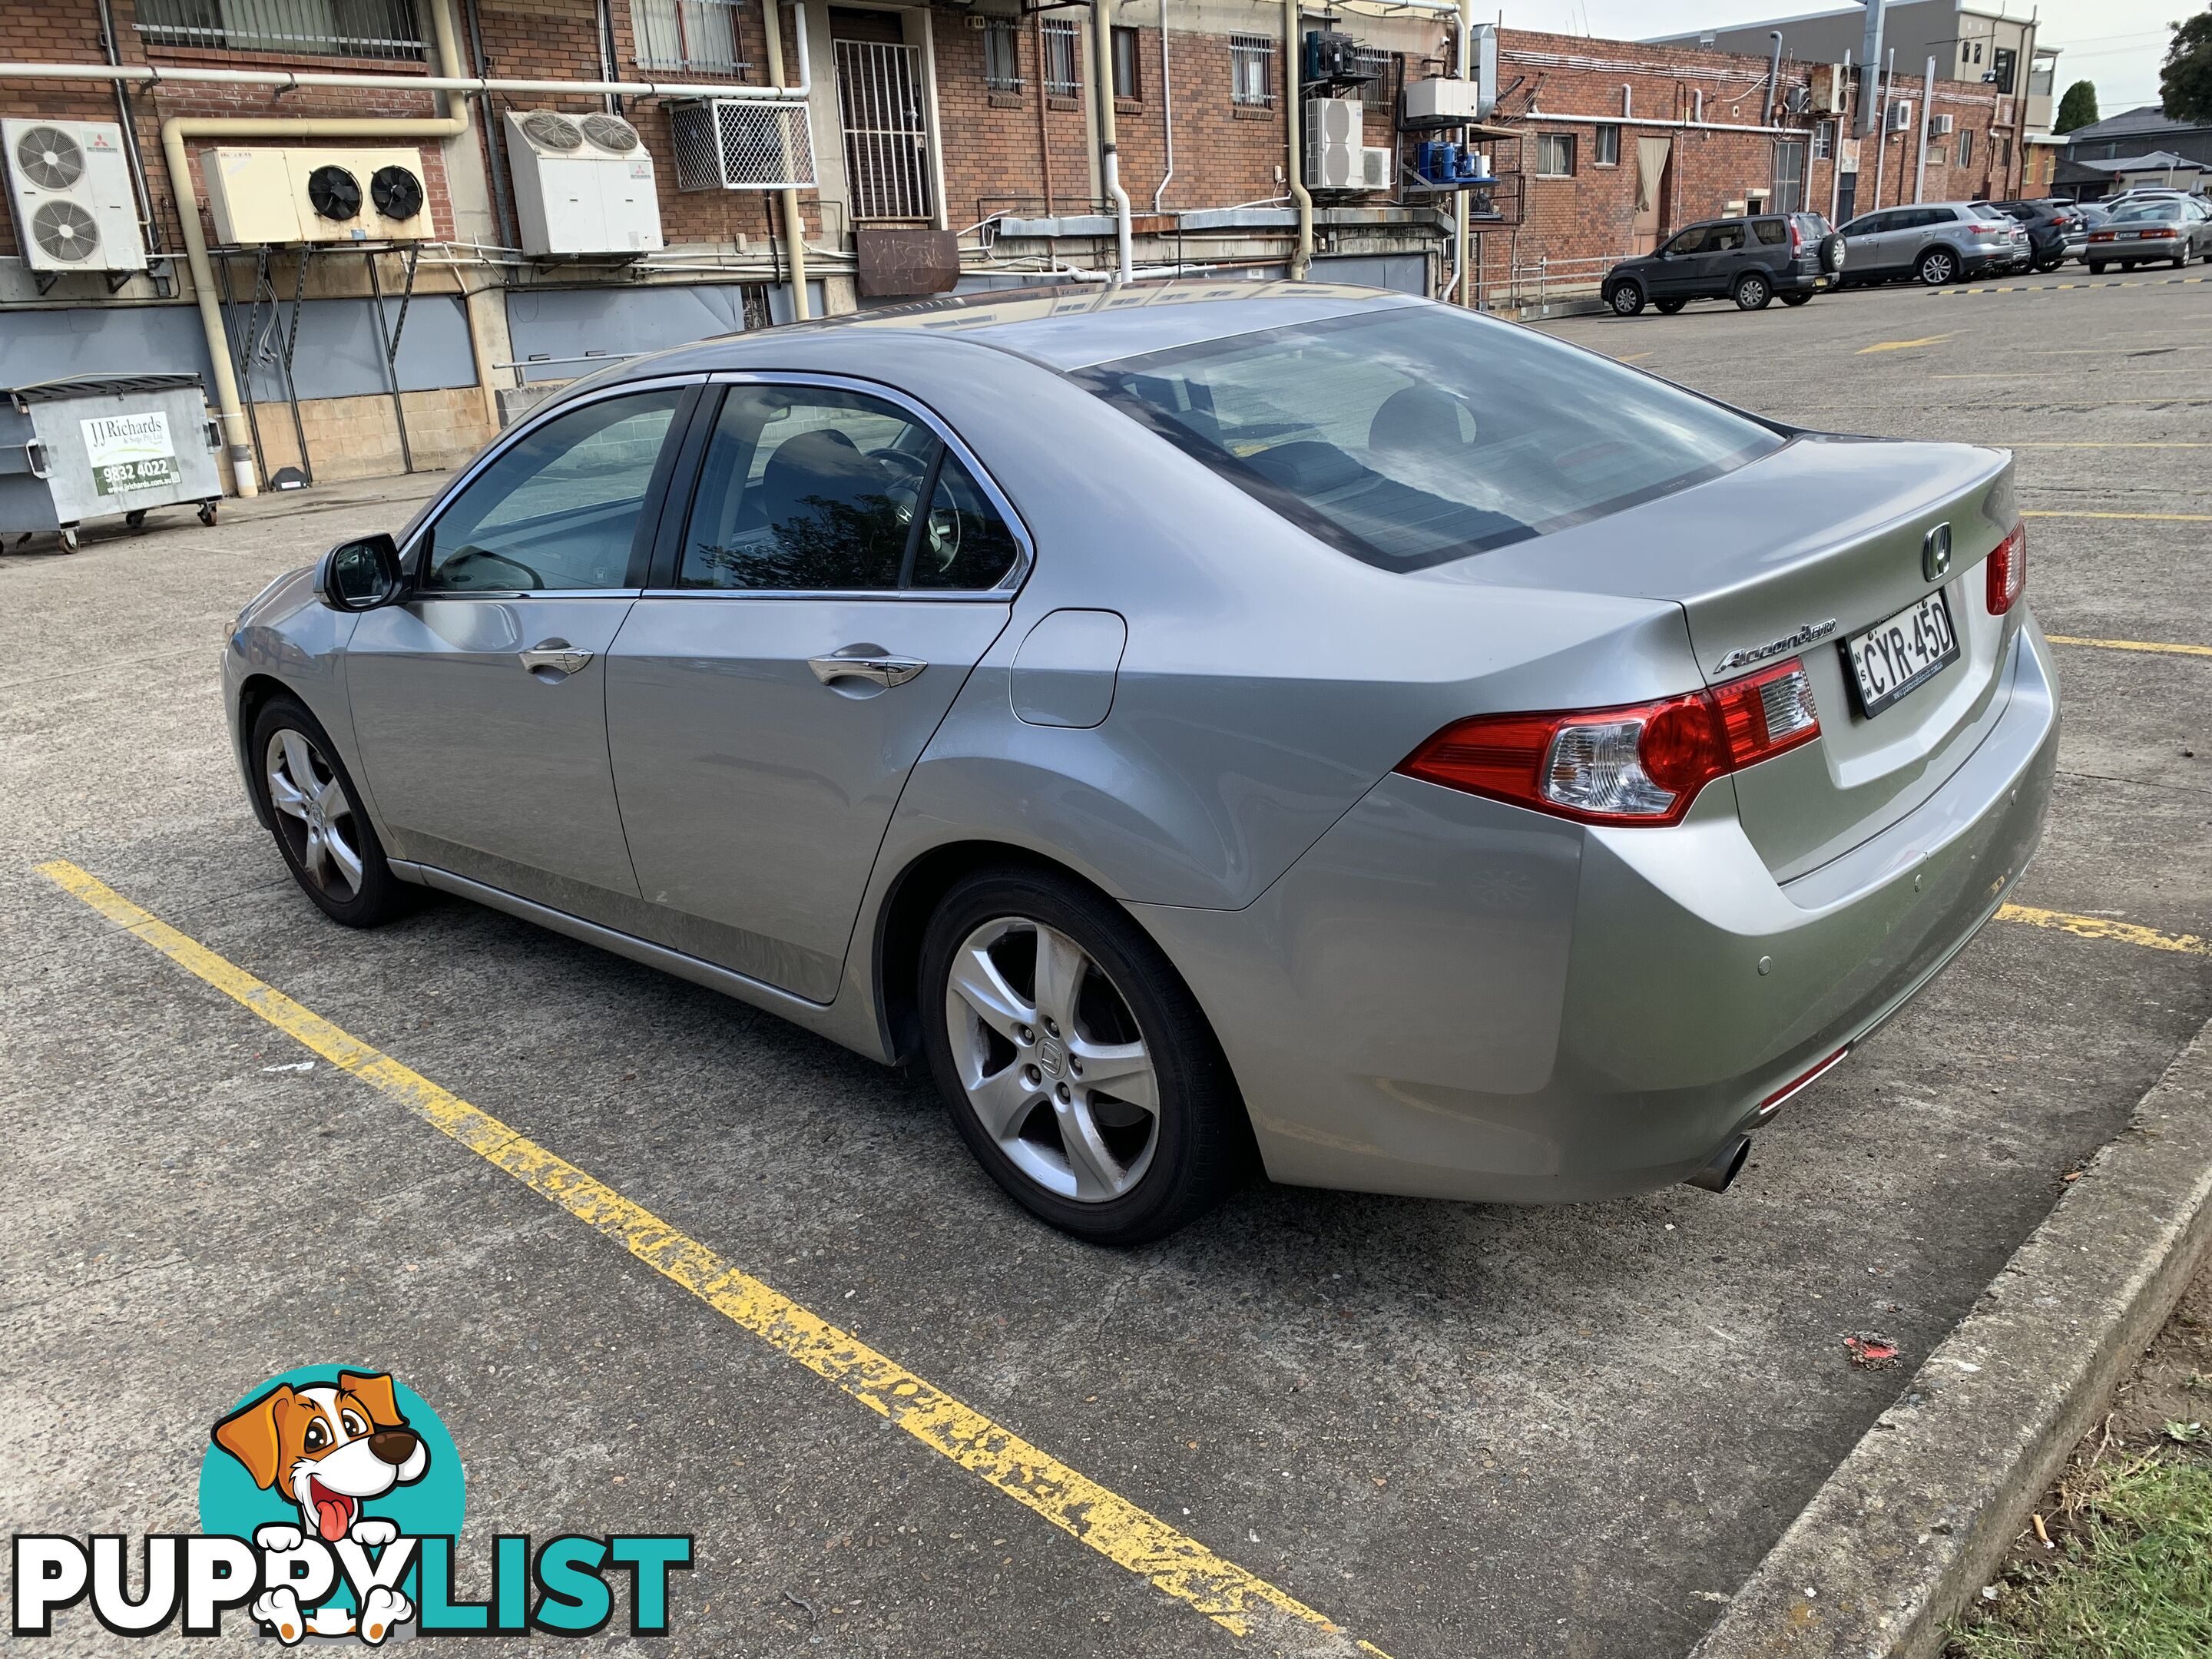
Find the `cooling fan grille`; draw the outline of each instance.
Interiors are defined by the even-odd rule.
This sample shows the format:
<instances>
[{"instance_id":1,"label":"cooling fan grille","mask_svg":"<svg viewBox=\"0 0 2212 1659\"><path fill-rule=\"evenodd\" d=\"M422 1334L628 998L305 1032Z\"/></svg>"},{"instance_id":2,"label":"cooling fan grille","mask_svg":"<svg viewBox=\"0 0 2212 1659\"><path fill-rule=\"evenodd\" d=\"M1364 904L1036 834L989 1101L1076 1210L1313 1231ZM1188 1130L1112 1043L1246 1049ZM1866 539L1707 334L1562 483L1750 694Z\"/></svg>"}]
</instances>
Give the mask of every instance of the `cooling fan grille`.
<instances>
[{"instance_id":1,"label":"cooling fan grille","mask_svg":"<svg viewBox=\"0 0 2212 1659\"><path fill-rule=\"evenodd\" d=\"M523 117L520 124L523 131L532 142L550 149L573 151L580 147L581 138L574 125L564 117L553 111L539 110Z\"/></svg>"},{"instance_id":2,"label":"cooling fan grille","mask_svg":"<svg viewBox=\"0 0 2212 1659\"><path fill-rule=\"evenodd\" d=\"M59 129L47 125L31 128L19 135L15 149L16 164L25 178L40 189L60 190L70 187L82 177L84 167L83 152L75 139Z\"/></svg>"},{"instance_id":3,"label":"cooling fan grille","mask_svg":"<svg viewBox=\"0 0 2212 1659\"><path fill-rule=\"evenodd\" d=\"M72 201L55 200L41 204L32 215L31 229L33 240L47 256L59 262L82 263L89 258L100 244L97 228L91 216Z\"/></svg>"},{"instance_id":4,"label":"cooling fan grille","mask_svg":"<svg viewBox=\"0 0 2212 1659\"><path fill-rule=\"evenodd\" d=\"M640 142L637 133L626 121L611 114L594 114L585 118L581 124L584 137L599 149L619 154L625 154L637 148Z\"/></svg>"}]
</instances>

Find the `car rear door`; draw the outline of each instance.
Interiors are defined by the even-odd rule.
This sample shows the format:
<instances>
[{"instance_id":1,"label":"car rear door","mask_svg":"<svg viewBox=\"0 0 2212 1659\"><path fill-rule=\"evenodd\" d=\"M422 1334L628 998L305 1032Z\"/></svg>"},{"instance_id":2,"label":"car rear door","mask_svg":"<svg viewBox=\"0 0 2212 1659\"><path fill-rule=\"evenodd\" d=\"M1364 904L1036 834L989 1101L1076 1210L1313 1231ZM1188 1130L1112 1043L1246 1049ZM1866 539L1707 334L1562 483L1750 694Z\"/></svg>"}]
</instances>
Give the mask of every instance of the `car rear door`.
<instances>
[{"instance_id":1,"label":"car rear door","mask_svg":"<svg viewBox=\"0 0 2212 1659\"><path fill-rule=\"evenodd\" d=\"M717 385L694 423L649 576L608 658L607 721L620 814L655 940L820 1003L834 999L862 893L904 781L975 665L1005 628L1030 551L1018 518L970 454L920 404L876 384L812 376L742 377Z\"/></svg>"},{"instance_id":2,"label":"car rear door","mask_svg":"<svg viewBox=\"0 0 2212 1659\"><path fill-rule=\"evenodd\" d=\"M1716 223L1708 229L1704 249L1696 257L1696 270L1691 291L1702 297L1726 296L1740 273L1749 266L1746 253L1746 225L1741 221Z\"/></svg>"},{"instance_id":3,"label":"car rear door","mask_svg":"<svg viewBox=\"0 0 2212 1659\"><path fill-rule=\"evenodd\" d=\"M635 881L616 805L605 720L605 657L639 590L673 452L668 438L698 387L671 382L607 391L550 414L483 459L405 550L416 586L408 600L363 614L346 649L346 682L366 785L397 855L611 925L635 907Z\"/></svg>"}]
</instances>

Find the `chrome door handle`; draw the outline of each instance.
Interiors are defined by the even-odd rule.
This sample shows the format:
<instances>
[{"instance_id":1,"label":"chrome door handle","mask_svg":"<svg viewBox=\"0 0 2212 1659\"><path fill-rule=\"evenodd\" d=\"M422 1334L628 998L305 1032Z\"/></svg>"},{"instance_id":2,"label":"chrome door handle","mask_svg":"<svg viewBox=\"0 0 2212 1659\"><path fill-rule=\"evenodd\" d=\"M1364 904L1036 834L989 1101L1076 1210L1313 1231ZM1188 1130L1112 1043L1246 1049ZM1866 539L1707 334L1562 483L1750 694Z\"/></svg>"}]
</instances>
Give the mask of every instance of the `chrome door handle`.
<instances>
[{"instance_id":1,"label":"chrome door handle","mask_svg":"<svg viewBox=\"0 0 2212 1659\"><path fill-rule=\"evenodd\" d=\"M925 661L899 656L842 653L808 659L808 665L818 681L826 685L842 678L866 679L885 688L899 686L916 678L928 665Z\"/></svg>"},{"instance_id":2,"label":"chrome door handle","mask_svg":"<svg viewBox=\"0 0 2212 1659\"><path fill-rule=\"evenodd\" d=\"M592 651L571 647L565 640L552 638L543 641L537 647L517 653L518 659L526 671L551 670L563 676L573 675L586 666L595 655Z\"/></svg>"}]
</instances>

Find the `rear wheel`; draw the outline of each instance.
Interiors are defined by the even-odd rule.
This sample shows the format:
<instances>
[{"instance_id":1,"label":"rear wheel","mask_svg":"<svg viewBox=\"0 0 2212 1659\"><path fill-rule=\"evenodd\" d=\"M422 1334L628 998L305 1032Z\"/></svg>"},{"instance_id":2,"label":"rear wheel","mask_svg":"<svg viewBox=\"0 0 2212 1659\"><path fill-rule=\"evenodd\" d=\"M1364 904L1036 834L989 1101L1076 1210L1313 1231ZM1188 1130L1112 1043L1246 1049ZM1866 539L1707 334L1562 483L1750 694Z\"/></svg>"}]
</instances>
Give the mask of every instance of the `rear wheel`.
<instances>
[{"instance_id":1,"label":"rear wheel","mask_svg":"<svg viewBox=\"0 0 2212 1659\"><path fill-rule=\"evenodd\" d=\"M1641 284L1632 280L1623 280L1613 286L1607 301L1613 312L1621 317L1632 317L1641 313L1645 305L1646 295Z\"/></svg>"},{"instance_id":2,"label":"rear wheel","mask_svg":"<svg viewBox=\"0 0 2212 1659\"><path fill-rule=\"evenodd\" d=\"M1656 310L1662 314L1672 315L1679 313L1685 307L1686 301L1680 298L1657 300L1654 303Z\"/></svg>"},{"instance_id":3,"label":"rear wheel","mask_svg":"<svg viewBox=\"0 0 2212 1659\"><path fill-rule=\"evenodd\" d=\"M2087 270L2093 276L2103 274L2106 267L2106 261L2087 261Z\"/></svg>"},{"instance_id":4,"label":"rear wheel","mask_svg":"<svg viewBox=\"0 0 2212 1659\"><path fill-rule=\"evenodd\" d=\"M1779 296L1784 304L1792 307L1801 307L1808 303L1813 296L1808 293L1784 293Z\"/></svg>"},{"instance_id":5,"label":"rear wheel","mask_svg":"<svg viewBox=\"0 0 2212 1659\"><path fill-rule=\"evenodd\" d=\"M961 1136L995 1182L1034 1215L1075 1236L1099 1244L1138 1244L1172 1232L1212 1206L1248 1166L1249 1129L1230 1070L1194 1000L1155 945L1118 907L1073 880L1045 871L984 871L963 879L941 901L921 943L921 977L925 1046L931 1071Z\"/></svg>"},{"instance_id":6,"label":"rear wheel","mask_svg":"<svg viewBox=\"0 0 2212 1659\"><path fill-rule=\"evenodd\" d=\"M1917 276L1923 284L1933 287L1948 284L1958 276L1959 267L1956 257L1948 249L1936 248L1923 253L1917 267Z\"/></svg>"},{"instance_id":7,"label":"rear wheel","mask_svg":"<svg viewBox=\"0 0 2212 1659\"><path fill-rule=\"evenodd\" d=\"M305 707L289 696L277 696L264 706L254 721L249 742L252 785L288 866L302 891L331 919L347 927L368 927L387 921L407 908L409 890L392 872L376 835L325 730Z\"/></svg>"},{"instance_id":8,"label":"rear wheel","mask_svg":"<svg viewBox=\"0 0 2212 1659\"><path fill-rule=\"evenodd\" d=\"M1749 271L1739 277L1734 286L1733 297L1735 304L1741 310L1752 311L1765 308L1772 296L1772 288L1770 281L1763 272Z\"/></svg>"}]
</instances>

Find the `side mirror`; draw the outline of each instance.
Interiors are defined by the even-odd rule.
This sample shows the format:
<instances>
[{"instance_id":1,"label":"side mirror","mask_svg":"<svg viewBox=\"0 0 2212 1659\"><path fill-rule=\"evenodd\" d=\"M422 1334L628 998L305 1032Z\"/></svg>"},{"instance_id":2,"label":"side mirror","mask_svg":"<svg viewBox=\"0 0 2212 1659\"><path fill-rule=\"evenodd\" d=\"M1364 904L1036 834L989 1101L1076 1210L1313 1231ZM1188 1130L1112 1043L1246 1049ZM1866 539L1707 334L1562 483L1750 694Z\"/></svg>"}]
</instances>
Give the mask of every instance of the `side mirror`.
<instances>
[{"instance_id":1,"label":"side mirror","mask_svg":"<svg viewBox=\"0 0 2212 1659\"><path fill-rule=\"evenodd\" d=\"M324 556L317 574L316 592L322 602L331 608L347 612L362 612L392 604L402 597L406 585L397 545L389 533L380 532L337 545Z\"/></svg>"}]
</instances>

